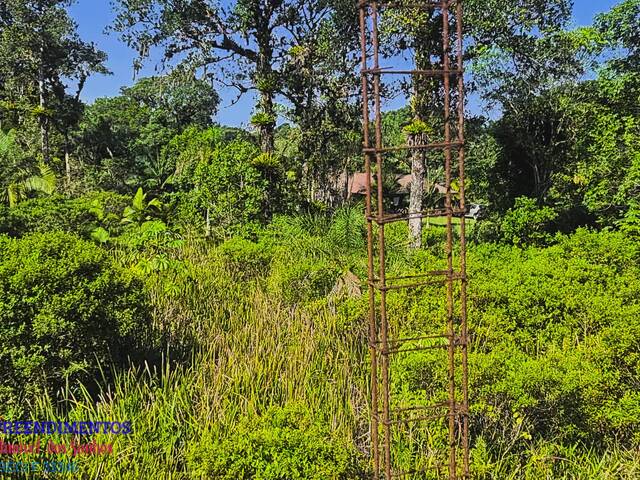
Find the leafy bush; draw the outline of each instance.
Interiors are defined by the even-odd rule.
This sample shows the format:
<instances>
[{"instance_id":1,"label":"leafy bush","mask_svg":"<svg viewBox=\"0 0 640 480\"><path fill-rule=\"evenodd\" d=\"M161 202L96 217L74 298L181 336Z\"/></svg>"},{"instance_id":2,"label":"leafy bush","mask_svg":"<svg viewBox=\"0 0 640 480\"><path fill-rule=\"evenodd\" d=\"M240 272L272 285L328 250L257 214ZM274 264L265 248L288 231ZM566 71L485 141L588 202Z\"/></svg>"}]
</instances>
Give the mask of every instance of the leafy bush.
<instances>
[{"instance_id":1,"label":"leafy bush","mask_svg":"<svg viewBox=\"0 0 640 480\"><path fill-rule=\"evenodd\" d=\"M262 416L245 418L223 437L213 434L201 444L195 444L189 453L189 461L194 478L210 478L234 480L344 480L364 477L358 466L358 457L353 446L331 434L326 426L311 417L307 411L298 407L277 408L273 407Z\"/></svg>"},{"instance_id":2,"label":"leafy bush","mask_svg":"<svg viewBox=\"0 0 640 480\"><path fill-rule=\"evenodd\" d=\"M273 253L270 272L267 281L267 290L273 295L283 299L288 303L302 303L323 298L331 291L338 277L357 263L361 253L352 249L362 241L362 224L354 214L357 210L337 212L330 221L324 216L309 214L290 217L286 216L278 216L260 236L260 242L269 247ZM349 221L355 216L355 225Z\"/></svg>"},{"instance_id":3,"label":"leafy bush","mask_svg":"<svg viewBox=\"0 0 640 480\"><path fill-rule=\"evenodd\" d=\"M235 233L250 231L261 218L262 213L265 209L267 198L266 192L268 184L257 169L250 162L259 155L259 151L253 144L242 141L235 141L215 149L207 159L199 163L195 170L194 177L194 182L197 188L195 194L201 209L208 211L208 218L213 229L222 237Z\"/></svg>"},{"instance_id":4,"label":"leafy bush","mask_svg":"<svg viewBox=\"0 0 640 480\"><path fill-rule=\"evenodd\" d=\"M541 207L537 205L534 199L526 197L520 197L516 199L514 207L507 211L503 219L501 227L502 235L506 241L517 245L526 244L546 244L551 238L550 231L552 222L557 218L557 214L552 208L545 206Z\"/></svg>"},{"instance_id":5,"label":"leafy bush","mask_svg":"<svg viewBox=\"0 0 640 480\"><path fill-rule=\"evenodd\" d=\"M258 243L247 240L241 237L234 237L219 246L218 251L227 264L231 266L236 272L241 273L243 277L257 276L267 271L270 265L272 254L269 247L262 243Z\"/></svg>"},{"instance_id":6,"label":"leafy bush","mask_svg":"<svg viewBox=\"0 0 640 480\"><path fill-rule=\"evenodd\" d=\"M147 199L148 194L144 192L142 188L138 188L138 189L132 200L131 205L128 205L124 208L123 213L122 223L142 225L145 221L151 221L154 217L162 208L162 204L158 198Z\"/></svg>"},{"instance_id":7,"label":"leafy bush","mask_svg":"<svg viewBox=\"0 0 640 480\"><path fill-rule=\"evenodd\" d=\"M333 215L330 227L327 233L328 240L337 248L343 252L361 252L365 250L366 246L366 230L364 210L361 206L346 206L336 211Z\"/></svg>"},{"instance_id":8,"label":"leafy bush","mask_svg":"<svg viewBox=\"0 0 640 480\"><path fill-rule=\"evenodd\" d=\"M14 237L20 237L34 232L63 231L74 233L87 238L99 225L115 236L121 230L120 219L123 208L128 202L127 197L111 192L93 192L82 197L74 199L69 199L59 196L26 200L14 207L0 210L0 233L5 233Z\"/></svg>"},{"instance_id":9,"label":"leafy bush","mask_svg":"<svg viewBox=\"0 0 640 480\"><path fill-rule=\"evenodd\" d=\"M471 385L474 400L471 423L476 429L473 435L484 438L494 452L525 449L531 441L555 441L565 445L580 443L600 448L613 443L630 447L640 445L640 390L636 379L640 368L640 248L635 241L619 233L578 230L576 234L559 239L558 244L547 248L488 245L472 248L469 253L469 314L473 343L470 356ZM390 318L393 328L404 328L397 336L414 336L444 328L444 291L440 286L411 293L398 292L388 295ZM447 359L435 353L418 352L404 357L397 366L394 384L398 401L445 391L446 377L442 368Z\"/></svg>"},{"instance_id":10,"label":"leafy bush","mask_svg":"<svg viewBox=\"0 0 640 480\"><path fill-rule=\"evenodd\" d=\"M322 261L306 258L301 258L296 261L292 261L286 256L275 256L268 282L268 291L291 304L310 301L324 297L330 292L340 274L338 267L328 261Z\"/></svg>"},{"instance_id":11,"label":"leafy bush","mask_svg":"<svg viewBox=\"0 0 640 480\"><path fill-rule=\"evenodd\" d=\"M33 234L20 239L1 238L0 243L0 372L3 379L0 398L10 408L17 408L21 401L44 391L53 392L67 382L72 385L76 380L89 381L95 377L100 367L108 372L111 362L123 362L142 338L149 316L141 283L125 271L114 266L102 249L71 234L55 233Z\"/></svg>"}]
</instances>

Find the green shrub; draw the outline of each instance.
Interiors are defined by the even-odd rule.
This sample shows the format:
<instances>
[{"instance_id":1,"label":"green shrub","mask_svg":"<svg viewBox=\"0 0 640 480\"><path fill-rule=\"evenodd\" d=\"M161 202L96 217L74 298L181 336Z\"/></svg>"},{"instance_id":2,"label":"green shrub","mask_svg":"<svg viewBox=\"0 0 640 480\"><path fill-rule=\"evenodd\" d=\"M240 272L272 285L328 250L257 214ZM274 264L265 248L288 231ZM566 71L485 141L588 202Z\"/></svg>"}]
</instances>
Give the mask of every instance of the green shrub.
<instances>
[{"instance_id":1,"label":"green shrub","mask_svg":"<svg viewBox=\"0 0 640 480\"><path fill-rule=\"evenodd\" d=\"M632 449L640 443L640 392L637 381L640 364L640 247L636 241L620 233L579 230L571 237L558 237L558 243L548 248L484 245L471 248L468 255L470 328L473 342L469 360L474 438L483 437L496 458L504 451L522 452L533 442L555 441L562 445L585 444L600 450L612 444ZM404 354L393 359L392 398L400 404L432 403L444 400L439 394L446 391L446 356L437 350ZM417 290L393 291L387 294L388 315L393 337L410 337L443 332L446 324L445 288L435 286ZM413 264L413 271L419 271L421 265L436 267L437 261L421 250L402 262L405 269ZM434 426L425 437L415 436L416 445L436 440L441 432ZM397 264L391 264L388 272L397 273Z\"/></svg>"},{"instance_id":2,"label":"green shrub","mask_svg":"<svg viewBox=\"0 0 640 480\"><path fill-rule=\"evenodd\" d=\"M111 362L123 362L142 338L148 319L147 307L141 283L125 271L114 266L102 249L71 234L55 233L35 234L19 239L2 238L0 242L0 361L0 371L3 382L0 392L0 399L8 409L16 408L21 400L28 399L45 391L53 392L67 383L73 385L76 380L88 381L95 378L99 368L108 371Z\"/></svg>"},{"instance_id":3,"label":"green shrub","mask_svg":"<svg viewBox=\"0 0 640 480\"><path fill-rule=\"evenodd\" d=\"M326 296L331 290L340 274L338 267L328 261L322 261L318 259L302 258L292 262L288 256L280 256L275 258L268 281L268 289L270 293L276 295L291 304L315 300Z\"/></svg>"},{"instance_id":4,"label":"green shrub","mask_svg":"<svg viewBox=\"0 0 640 480\"><path fill-rule=\"evenodd\" d=\"M479 219L468 233L467 238L475 244L499 242L502 238L501 231L501 219L497 214L493 213L485 217Z\"/></svg>"},{"instance_id":5,"label":"green shrub","mask_svg":"<svg viewBox=\"0 0 640 480\"><path fill-rule=\"evenodd\" d=\"M507 211L502 221L501 228L501 232L505 241L518 245L525 244L544 244L549 242L552 238L550 233L552 222L557 218L557 214L552 208L545 206L541 207L537 205L534 199L526 197L520 197L515 200L515 206Z\"/></svg>"},{"instance_id":6,"label":"green shrub","mask_svg":"<svg viewBox=\"0 0 640 480\"><path fill-rule=\"evenodd\" d=\"M327 238L332 244L336 248L345 253L351 252L360 253L366 250L366 223L363 209L359 206L346 206L336 211L332 216L330 228L326 233Z\"/></svg>"},{"instance_id":7,"label":"green shrub","mask_svg":"<svg viewBox=\"0 0 640 480\"><path fill-rule=\"evenodd\" d=\"M86 238L90 237L91 232L100 226L104 228L112 235L117 235L122 228L120 224L121 213L124 207L129 201L127 197L111 192L93 192L80 198L70 199L60 196L55 196L26 200L11 208L1 209L0 214L0 232L13 237L20 237L34 232L63 231L77 234Z\"/></svg>"},{"instance_id":8,"label":"green shrub","mask_svg":"<svg viewBox=\"0 0 640 480\"><path fill-rule=\"evenodd\" d=\"M640 290L639 249L635 242L618 233L593 233L580 230L575 234L546 249L529 248L483 247L472 253L470 264L472 306L470 312L478 344L473 357L478 375L474 380L477 395L491 411L483 409L485 426L500 430L507 424L514 426L514 412L520 414L525 424L524 430L531 435L571 442L637 444L640 440L640 394L635 377L640 369Z\"/></svg>"},{"instance_id":9,"label":"green shrub","mask_svg":"<svg viewBox=\"0 0 640 480\"><path fill-rule=\"evenodd\" d=\"M210 439L205 438L202 444L194 444L189 453L189 461L192 478L210 478L234 480L334 480L364 478L363 473L359 468L357 455L353 446L343 439L339 439L331 434L326 426L316 420L304 409L297 407L278 408L273 406L263 416L244 418L222 437L212 433Z\"/></svg>"},{"instance_id":10,"label":"green shrub","mask_svg":"<svg viewBox=\"0 0 640 480\"><path fill-rule=\"evenodd\" d=\"M244 278L263 274L268 271L272 257L272 253L267 245L250 241L240 237L232 237L231 239L224 242L218 247L218 251L225 262Z\"/></svg>"},{"instance_id":11,"label":"green shrub","mask_svg":"<svg viewBox=\"0 0 640 480\"><path fill-rule=\"evenodd\" d=\"M259 155L259 149L249 142L236 140L228 144L213 149L205 159L199 163L194 172L195 196L201 211L206 212L213 232L220 238L226 238L233 234L252 232L263 218L263 213L267 207L268 200L267 196L268 182L250 162Z\"/></svg>"}]
</instances>

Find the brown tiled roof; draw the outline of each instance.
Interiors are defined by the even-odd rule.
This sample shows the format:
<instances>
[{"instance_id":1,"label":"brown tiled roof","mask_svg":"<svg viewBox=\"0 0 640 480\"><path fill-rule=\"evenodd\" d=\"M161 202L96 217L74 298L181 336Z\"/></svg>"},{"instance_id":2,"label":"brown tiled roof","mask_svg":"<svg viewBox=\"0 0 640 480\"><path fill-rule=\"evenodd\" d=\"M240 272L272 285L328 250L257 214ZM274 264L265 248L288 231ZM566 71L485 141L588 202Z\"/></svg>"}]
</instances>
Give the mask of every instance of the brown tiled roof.
<instances>
[{"instance_id":1,"label":"brown tiled roof","mask_svg":"<svg viewBox=\"0 0 640 480\"><path fill-rule=\"evenodd\" d=\"M348 188L349 194L362 194L362 195L366 194L366 173L355 173L349 177L348 182Z\"/></svg>"},{"instance_id":2,"label":"brown tiled roof","mask_svg":"<svg viewBox=\"0 0 640 480\"><path fill-rule=\"evenodd\" d=\"M358 194L362 195L366 194L366 173L362 172L357 172L350 176L348 180L348 187L349 195ZM405 194L409 194L410 190L411 178L411 174L400 174L396 176L397 190L393 193ZM435 188L439 193L444 194L446 193L446 189L443 185L435 184ZM372 178L372 185L375 185L375 178Z\"/></svg>"}]
</instances>

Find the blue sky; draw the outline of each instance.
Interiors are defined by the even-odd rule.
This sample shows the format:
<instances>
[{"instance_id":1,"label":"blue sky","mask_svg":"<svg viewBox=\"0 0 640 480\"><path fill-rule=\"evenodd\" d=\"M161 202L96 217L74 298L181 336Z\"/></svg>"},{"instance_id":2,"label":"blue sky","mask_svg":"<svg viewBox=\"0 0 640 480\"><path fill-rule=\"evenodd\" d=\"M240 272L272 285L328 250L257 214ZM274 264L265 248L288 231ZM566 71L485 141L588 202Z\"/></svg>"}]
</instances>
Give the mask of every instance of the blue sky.
<instances>
[{"instance_id":1,"label":"blue sky","mask_svg":"<svg viewBox=\"0 0 640 480\"><path fill-rule=\"evenodd\" d=\"M136 54L119 40L115 34L108 35L104 33L106 27L112 23L114 15L111 11L110 2L103 0L78 0L70 9L72 17L78 22L80 36L85 40L95 42L102 50L106 51L109 57L107 64L108 68L114 73L110 76L93 76L87 82L83 92L83 100L90 102L98 97L117 95L122 86L130 85L134 82L132 63ZM247 96L231 107L230 102L235 98L234 91L219 91L223 99L217 119L220 123L234 125L246 124L251 112L252 104L252 99ZM596 13L609 10L619 0L574 0L574 25L588 25ZM150 61L139 75L143 76L154 75L156 66Z\"/></svg>"}]
</instances>

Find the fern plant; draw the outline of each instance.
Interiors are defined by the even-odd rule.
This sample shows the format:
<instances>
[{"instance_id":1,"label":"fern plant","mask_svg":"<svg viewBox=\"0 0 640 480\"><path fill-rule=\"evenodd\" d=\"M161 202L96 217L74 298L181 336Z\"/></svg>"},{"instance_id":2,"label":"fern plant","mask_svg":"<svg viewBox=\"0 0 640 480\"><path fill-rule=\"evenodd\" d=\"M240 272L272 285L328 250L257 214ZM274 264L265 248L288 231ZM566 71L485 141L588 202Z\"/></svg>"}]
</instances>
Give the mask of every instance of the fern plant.
<instances>
[{"instance_id":1,"label":"fern plant","mask_svg":"<svg viewBox=\"0 0 640 480\"><path fill-rule=\"evenodd\" d=\"M33 165L33 161L22 148L19 144L15 131L11 130L6 133L0 132L0 163L3 173L0 196L1 202L13 207L32 193L41 193L49 195L55 191L56 185L56 178L52 168L41 160L37 165Z\"/></svg>"}]
</instances>

